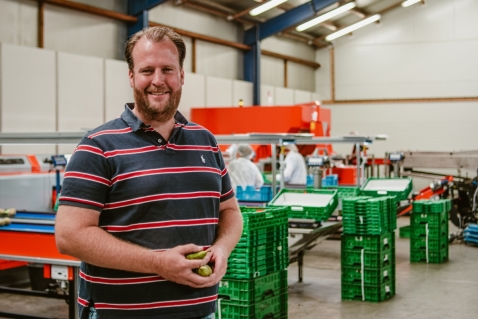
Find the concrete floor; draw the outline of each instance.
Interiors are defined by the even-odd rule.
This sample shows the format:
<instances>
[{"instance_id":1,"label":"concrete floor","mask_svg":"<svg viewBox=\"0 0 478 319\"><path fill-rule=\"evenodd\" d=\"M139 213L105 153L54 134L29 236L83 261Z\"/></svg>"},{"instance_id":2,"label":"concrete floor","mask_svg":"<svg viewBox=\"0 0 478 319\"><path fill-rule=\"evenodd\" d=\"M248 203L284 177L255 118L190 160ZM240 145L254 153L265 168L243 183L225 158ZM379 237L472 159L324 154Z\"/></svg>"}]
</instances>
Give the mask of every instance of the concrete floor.
<instances>
[{"instance_id":1,"label":"concrete floor","mask_svg":"<svg viewBox=\"0 0 478 319\"><path fill-rule=\"evenodd\" d=\"M409 239L399 238L399 232L397 228L396 233L396 295L387 301L378 303L355 301L341 301L340 240L326 240L307 252L304 259L304 283L298 283L298 274L297 263L291 264L288 269L289 299L289 318L298 319L315 319L319 318L338 319L402 319L423 319L478 318L478 247L468 246L458 241L449 246L449 262L442 264L409 264ZM68 307L64 301L0 293L0 311L16 311L24 314L62 318L68 318ZM398 226L409 225L409 218L398 218ZM450 232L456 232L456 228L450 225Z\"/></svg>"}]
</instances>

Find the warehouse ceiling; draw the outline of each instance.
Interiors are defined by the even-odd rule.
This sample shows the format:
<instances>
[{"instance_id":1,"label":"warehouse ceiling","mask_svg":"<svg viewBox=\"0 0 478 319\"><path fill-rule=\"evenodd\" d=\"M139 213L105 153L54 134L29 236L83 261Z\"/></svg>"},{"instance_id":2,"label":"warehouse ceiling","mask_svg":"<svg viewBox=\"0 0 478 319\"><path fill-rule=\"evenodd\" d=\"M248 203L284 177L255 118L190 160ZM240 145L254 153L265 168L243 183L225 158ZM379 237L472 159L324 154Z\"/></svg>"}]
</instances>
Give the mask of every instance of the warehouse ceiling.
<instances>
[{"instance_id":1,"label":"warehouse ceiling","mask_svg":"<svg viewBox=\"0 0 478 319\"><path fill-rule=\"evenodd\" d=\"M240 25L246 30L283 14L297 7L309 2L311 0L289 0L270 10L256 16L249 15L250 10L269 0L174 0L175 5L182 6L192 9L223 17L227 20ZM371 15L378 13L384 14L388 11L401 8L400 4L404 0L355 0L356 7L351 10L301 32L295 30L296 24L275 35L281 36L314 45L318 48L324 47L328 45L324 37L341 28L351 25ZM332 10L339 6L352 1L353 0L342 0L318 12L317 16Z\"/></svg>"}]
</instances>

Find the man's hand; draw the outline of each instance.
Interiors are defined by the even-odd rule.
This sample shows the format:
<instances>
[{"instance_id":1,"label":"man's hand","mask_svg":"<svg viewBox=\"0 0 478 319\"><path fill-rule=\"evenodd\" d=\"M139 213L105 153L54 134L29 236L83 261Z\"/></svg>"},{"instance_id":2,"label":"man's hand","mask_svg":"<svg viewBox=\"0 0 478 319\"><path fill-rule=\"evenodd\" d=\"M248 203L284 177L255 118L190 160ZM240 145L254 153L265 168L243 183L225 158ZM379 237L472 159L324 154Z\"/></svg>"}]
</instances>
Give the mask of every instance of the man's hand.
<instances>
[{"instance_id":1,"label":"man's hand","mask_svg":"<svg viewBox=\"0 0 478 319\"><path fill-rule=\"evenodd\" d=\"M157 253L154 260L156 269L158 274L165 279L171 281L196 288L201 288L213 286L220 280L216 281L214 274L215 270L213 267L213 274L208 277L203 277L197 274L194 270L209 263L213 255L210 251L203 259L187 259L184 255L202 250L202 247L192 244L188 244L175 247L166 251Z\"/></svg>"},{"instance_id":2,"label":"man's hand","mask_svg":"<svg viewBox=\"0 0 478 319\"><path fill-rule=\"evenodd\" d=\"M210 252L211 250L210 257L210 261L213 266L213 272L211 276L210 276L213 281L214 285L218 283L222 278L225 274L227 270L227 263L229 255L224 247L222 247L219 245L214 245L209 248Z\"/></svg>"}]
</instances>

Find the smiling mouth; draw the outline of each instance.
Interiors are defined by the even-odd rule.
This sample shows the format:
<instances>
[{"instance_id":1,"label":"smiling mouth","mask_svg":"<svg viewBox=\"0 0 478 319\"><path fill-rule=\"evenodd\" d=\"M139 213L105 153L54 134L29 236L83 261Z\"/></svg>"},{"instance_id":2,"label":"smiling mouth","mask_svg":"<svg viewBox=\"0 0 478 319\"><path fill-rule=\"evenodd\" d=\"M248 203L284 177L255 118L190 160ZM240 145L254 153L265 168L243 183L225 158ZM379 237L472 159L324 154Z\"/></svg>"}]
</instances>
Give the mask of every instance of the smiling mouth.
<instances>
[{"instance_id":1,"label":"smiling mouth","mask_svg":"<svg viewBox=\"0 0 478 319\"><path fill-rule=\"evenodd\" d=\"M148 92L148 94L156 96L159 96L171 93L169 92Z\"/></svg>"}]
</instances>

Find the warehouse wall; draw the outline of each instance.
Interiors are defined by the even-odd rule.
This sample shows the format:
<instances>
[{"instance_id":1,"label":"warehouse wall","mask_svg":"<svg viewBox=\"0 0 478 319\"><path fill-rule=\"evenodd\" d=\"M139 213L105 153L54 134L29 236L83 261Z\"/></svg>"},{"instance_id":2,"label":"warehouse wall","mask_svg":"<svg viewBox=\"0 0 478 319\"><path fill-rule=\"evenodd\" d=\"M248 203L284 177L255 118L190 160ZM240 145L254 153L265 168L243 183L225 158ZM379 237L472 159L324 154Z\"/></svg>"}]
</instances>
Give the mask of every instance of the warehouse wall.
<instances>
[{"instance_id":1,"label":"warehouse wall","mask_svg":"<svg viewBox=\"0 0 478 319\"><path fill-rule=\"evenodd\" d=\"M475 60L478 49L478 0L427 0L425 5L414 5L408 8L398 8L384 15L380 24L367 26L355 32L352 37L345 36L334 41L335 61L335 100L365 100L419 98L478 97L478 65ZM371 102L364 103L323 105L332 110L332 135L348 134L353 130L363 134L389 134L389 140L373 144L369 152L381 157L386 152L402 150L423 150L452 151L478 149L474 136L478 111L478 101L466 102L394 103L375 103ZM328 49L317 50L316 59L322 66L316 73L317 90L322 101L331 100L330 54ZM350 153L350 147L337 145L335 149L342 153Z\"/></svg>"}]
</instances>

